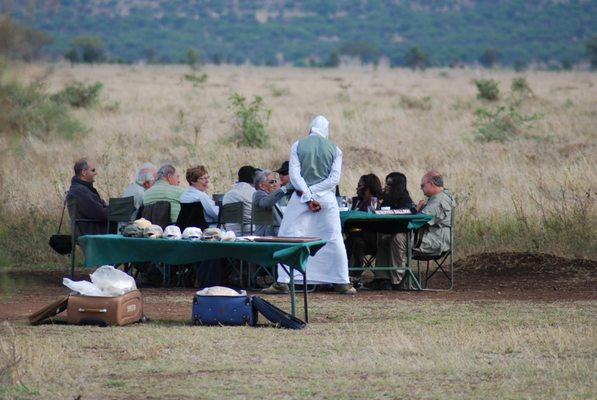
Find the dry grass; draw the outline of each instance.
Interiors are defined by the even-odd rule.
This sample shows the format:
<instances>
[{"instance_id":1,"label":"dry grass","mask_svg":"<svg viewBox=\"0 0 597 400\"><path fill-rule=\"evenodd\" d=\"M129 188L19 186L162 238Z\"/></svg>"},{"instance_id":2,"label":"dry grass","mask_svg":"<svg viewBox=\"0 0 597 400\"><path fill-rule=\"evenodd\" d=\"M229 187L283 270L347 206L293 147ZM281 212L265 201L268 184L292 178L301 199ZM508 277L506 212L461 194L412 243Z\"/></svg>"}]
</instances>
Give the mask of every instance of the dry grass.
<instances>
[{"instance_id":1,"label":"dry grass","mask_svg":"<svg viewBox=\"0 0 597 400\"><path fill-rule=\"evenodd\" d=\"M592 398L597 394L595 357L597 353L594 316L597 311L594 303L477 302L376 300L331 296L312 305L313 323L304 331L250 328L191 327L177 321L156 321L148 325L119 328L96 328L65 326L15 327L18 334L14 339L4 326L0 332L0 340L14 340L21 358L20 381L18 385L0 385L0 396L28 398L133 398L360 398ZM171 299L190 309L189 299Z\"/></svg>"},{"instance_id":2,"label":"dry grass","mask_svg":"<svg viewBox=\"0 0 597 400\"><path fill-rule=\"evenodd\" d=\"M74 113L90 130L81 140L70 142L56 140L47 142L28 138L16 144L0 137L0 199L5 205L0 212L11 220L30 212L56 220L62 195L68 187L73 161L84 154L96 160L99 167L98 188L104 197L119 196L139 165L149 160L156 164L171 162L182 170L193 164L206 164L213 179L212 192L224 192L231 186L239 165L250 164L265 168L276 167L287 158L291 142L305 134L311 118L320 112L331 120L331 137L345 152L340 191L353 194L360 174L373 172L382 177L391 171L403 171L409 179L411 193L416 201L423 196L417 188L421 175L431 167L445 173L447 184L458 196L462 231L458 232L461 254L494 250L530 250L595 258L597 163L594 153L597 136L597 94L597 75L583 72L530 72L525 76L535 96L524 99L521 111L542 116L530 133L537 138L501 143L477 144L472 135L475 108L491 106L477 98L472 79L484 76L498 80L504 94L517 74L508 71L440 70L418 71L352 68L335 70L240 67L207 67L208 82L194 86L183 78L189 68L181 66L114 66L29 65L20 67L20 74L30 79L47 75L48 88L55 93L70 81L103 82L104 105ZM250 149L234 145L228 139L233 133L228 97L233 92L264 97L265 105L273 110L268 128L273 137L271 149ZM571 227L584 224L589 227L573 234L571 240L560 240ZM427 99L424 107L405 107L404 99ZM556 220L565 212L563 225Z\"/></svg>"}]
</instances>

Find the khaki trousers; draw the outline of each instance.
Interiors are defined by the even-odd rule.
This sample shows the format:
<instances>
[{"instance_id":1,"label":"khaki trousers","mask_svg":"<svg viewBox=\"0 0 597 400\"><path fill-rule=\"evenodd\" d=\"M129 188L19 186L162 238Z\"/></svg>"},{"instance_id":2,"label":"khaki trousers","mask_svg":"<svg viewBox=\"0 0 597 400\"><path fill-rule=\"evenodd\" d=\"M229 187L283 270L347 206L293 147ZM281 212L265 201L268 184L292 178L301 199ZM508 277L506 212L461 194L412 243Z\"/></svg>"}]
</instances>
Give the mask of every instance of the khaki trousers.
<instances>
[{"instance_id":1,"label":"khaki trousers","mask_svg":"<svg viewBox=\"0 0 597 400\"><path fill-rule=\"evenodd\" d=\"M377 234L377 244L376 267L397 267L401 269L400 271L389 271L385 270L379 271L375 271L375 279L390 279L392 284L399 284L404 275L407 247L407 235L404 233L399 233L395 234Z\"/></svg>"}]
</instances>

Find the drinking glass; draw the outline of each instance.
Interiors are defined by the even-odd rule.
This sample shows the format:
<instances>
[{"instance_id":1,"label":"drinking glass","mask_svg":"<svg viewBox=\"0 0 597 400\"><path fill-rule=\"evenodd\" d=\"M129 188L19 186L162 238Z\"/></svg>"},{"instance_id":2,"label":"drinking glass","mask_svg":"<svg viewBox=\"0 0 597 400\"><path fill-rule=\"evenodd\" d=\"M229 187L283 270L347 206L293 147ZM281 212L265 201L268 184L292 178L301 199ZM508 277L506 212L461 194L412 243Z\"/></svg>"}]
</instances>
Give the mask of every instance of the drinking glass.
<instances>
[{"instance_id":1,"label":"drinking glass","mask_svg":"<svg viewBox=\"0 0 597 400\"><path fill-rule=\"evenodd\" d=\"M377 209L378 201L377 197L371 197L371 200L370 207L369 207L371 212L373 212Z\"/></svg>"}]
</instances>

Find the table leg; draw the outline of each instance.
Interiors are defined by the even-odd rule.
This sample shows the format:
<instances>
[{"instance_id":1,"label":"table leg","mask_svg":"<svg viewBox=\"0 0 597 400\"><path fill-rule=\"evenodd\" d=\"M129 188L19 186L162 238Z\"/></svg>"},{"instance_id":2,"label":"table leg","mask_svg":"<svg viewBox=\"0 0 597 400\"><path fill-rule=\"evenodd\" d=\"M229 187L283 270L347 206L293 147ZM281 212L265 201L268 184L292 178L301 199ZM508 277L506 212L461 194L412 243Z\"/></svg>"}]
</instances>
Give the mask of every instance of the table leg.
<instances>
[{"instance_id":1,"label":"table leg","mask_svg":"<svg viewBox=\"0 0 597 400\"><path fill-rule=\"evenodd\" d=\"M294 270L292 266L290 266L290 287L291 307L291 312L292 316L296 316L296 302L295 293L294 274Z\"/></svg>"},{"instance_id":2,"label":"table leg","mask_svg":"<svg viewBox=\"0 0 597 400\"><path fill-rule=\"evenodd\" d=\"M308 323L308 294L307 285L306 270L303 274L303 279L304 299L304 308L305 322Z\"/></svg>"},{"instance_id":3,"label":"table leg","mask_svg":"<svg viewBox=\"0 0 597 400\"><path fill-rule=\"evenodd\" d=\"M407 290L422 290L422 288L419 281L413 272L412 265L412 257L414 237L413 230L409 228L407 235L407 264L406 268L407 284Z\"/></svg>"}]
</instances>

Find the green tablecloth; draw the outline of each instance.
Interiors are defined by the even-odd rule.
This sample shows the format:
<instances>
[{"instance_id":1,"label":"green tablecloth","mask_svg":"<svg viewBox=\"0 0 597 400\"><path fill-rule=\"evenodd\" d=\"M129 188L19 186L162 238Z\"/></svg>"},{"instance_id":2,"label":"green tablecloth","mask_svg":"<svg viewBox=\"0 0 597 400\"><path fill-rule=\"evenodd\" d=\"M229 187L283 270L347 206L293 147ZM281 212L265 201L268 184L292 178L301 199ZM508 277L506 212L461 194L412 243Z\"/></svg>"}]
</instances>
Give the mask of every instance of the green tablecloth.
<instances>
[{"instance_id":1,"label":"green tablecloth","mask_svg":"<svg viewBox=\"0 0 597 400\"><path fill-rule=\"evenodd\" d=\"M428 221L432 219L430 215L421 213L415 214L400 214L394 215L367 213L366 212L353 210L340 212L341 221L343 228L357 227L383 233L405 232L408 230L415 230L420 228Z\"/></svg>"},{"instance_id":2,"label":"green tablecloth","mask_svg":"<svg viewBox=\"0 0 597 400\"><path fill-rule=\"evenodd\" d=\"M304 243L240 242L212 242L122 237L121 235L90 235L80 237L78 241L85 254L84 267L108 264L115 264L129 262L159 262L172 265L192 263L210 259L223 258L231 258L240 259L262 265L273 266L279 263L284 263L304 273L308 256L313 255L326 244L323 240Z\"/></svg>"}]
</instances>

